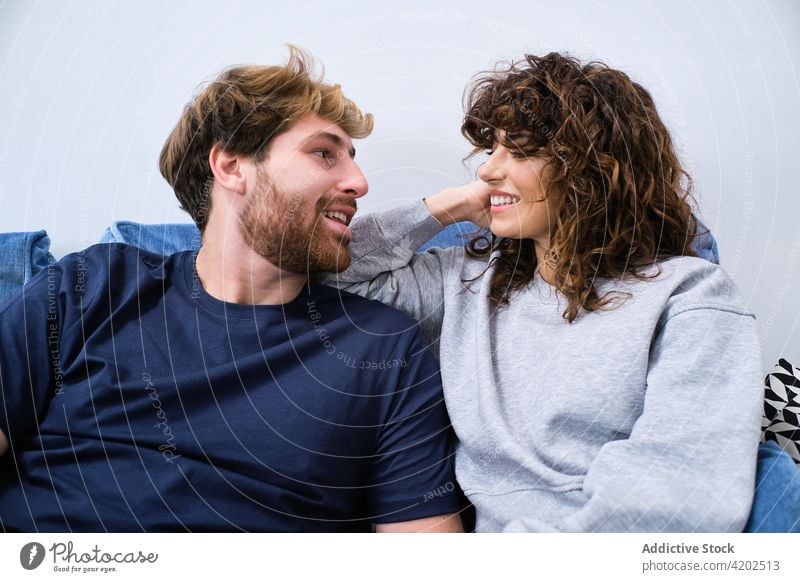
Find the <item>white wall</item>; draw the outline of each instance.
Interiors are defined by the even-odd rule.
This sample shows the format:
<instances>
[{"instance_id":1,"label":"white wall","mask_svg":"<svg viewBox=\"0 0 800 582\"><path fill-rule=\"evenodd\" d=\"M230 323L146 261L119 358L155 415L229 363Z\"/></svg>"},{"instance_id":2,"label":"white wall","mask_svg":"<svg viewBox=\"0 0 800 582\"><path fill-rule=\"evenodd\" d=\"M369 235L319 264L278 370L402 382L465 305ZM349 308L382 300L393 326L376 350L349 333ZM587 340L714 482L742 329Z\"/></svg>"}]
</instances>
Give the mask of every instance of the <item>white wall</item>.
<instances>
[{"instance_id":1,"label":"white wall","mask_svg":"<svg viewBox=\"0 0 800 582\"><path fill-rule=\"evenodd\" d=\"M0 3L0 231L48 229L57 257L93 243L108 223L122 218L148 222L188 221L157 171L157 155L182 106L200 84L231 63L279 63L286 55L284 43L293 42L309 49L325 63L329 79L342 83L348 94L376 116L376 132L359 147L359 160L371 183L371 193L361 204L366 210L389 206L471 177L461 160L468 147L459 132L462 88L473 73L493 65L497 59L565 49L580 57L594 57L624 69L652 91L694 175L703 216L719 240L723 264L735 278L759 319L765 342L765 368L781 355L800 363L800 264L800 205L796 186L800 181L800 81L800 4L790 0L637 2L543 1L539 2L455 0L437 3L410 1L398 9L389 5L319 1L258 2L245 0L166 3L104 0L19 2Z\"/></svg>"}]
</instances>

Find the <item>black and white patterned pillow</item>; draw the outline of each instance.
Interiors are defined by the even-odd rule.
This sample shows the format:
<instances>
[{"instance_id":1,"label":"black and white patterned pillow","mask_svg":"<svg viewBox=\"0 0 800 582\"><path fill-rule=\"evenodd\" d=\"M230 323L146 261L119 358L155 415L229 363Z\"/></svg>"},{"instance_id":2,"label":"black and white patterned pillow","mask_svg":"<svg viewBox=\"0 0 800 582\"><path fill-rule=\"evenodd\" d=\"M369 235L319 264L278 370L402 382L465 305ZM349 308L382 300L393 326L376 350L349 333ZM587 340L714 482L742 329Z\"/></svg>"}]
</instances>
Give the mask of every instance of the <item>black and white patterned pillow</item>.
<instances>
[{"instance_id":1,"label":"black and white patterned pillow","mask_svg":"<svg viewBox=\"0 0 800 582\"><path fill-rule=\"evenodd\" d=\"M780 359L773 371L766 376L765 387L764 417L762 419L762 442L769 440L774 441L786 451L799 466L800 464L800 369L793 366L784 359Z\"/></svg>"}]
</instances>

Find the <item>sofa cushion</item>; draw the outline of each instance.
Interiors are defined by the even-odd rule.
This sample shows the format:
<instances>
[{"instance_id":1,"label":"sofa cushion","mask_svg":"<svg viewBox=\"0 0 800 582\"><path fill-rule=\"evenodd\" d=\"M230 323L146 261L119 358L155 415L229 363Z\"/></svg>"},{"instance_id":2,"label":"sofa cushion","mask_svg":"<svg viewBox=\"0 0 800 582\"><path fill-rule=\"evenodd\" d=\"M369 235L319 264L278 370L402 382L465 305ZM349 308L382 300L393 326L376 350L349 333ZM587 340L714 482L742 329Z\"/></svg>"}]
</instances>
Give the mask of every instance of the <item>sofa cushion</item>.
<instances>
[{"instance_id":1,"label":"sofa cushion","mask_svg":"<svg viewBox=\"0 0 800 582\"><path fill-rule=\"evenodd\" d=\"M780 359L777 364L765 379L765 391L764 414L762 419L763 441L773 441L787 452L796 464L800 465L800 370L784 359Z\"/></svg>"},{"instance_id":2,"label":"sofa cushion","mask_svg":"<svg viewBox=\"0 0 800 582\"><path fill-rule=\"evenodd\" d=\"M144 224L128 221L118 221L111 224L102 234L98 243L124 243L147 251L166 256L182 251L199 249L201 240L200 233L195 224L191 223Z\"/></svg>"},{"instance_id":3,"label":"sofa cushion","mask_svg":"<svg viewBox=\"0 0 800 582\"><path fill-rule=\"evenodd\" d=\"M98 242L102 243L117 242L125 243L158 254L167 255L186 250L197 250L200 245L200 233L194 224L180 224L176 223L160 224L144 224L128 221L119 221L113 223L106 229ZM471 222L460 222L448 226L419 249L423 251L433 247L446 248L452 246L463 246L476 234L482 230ZM698 224L698 234L693 247L700 257L719 265L717 241L703 223Z\"/></svg>"},{"instance_id":4,"label":"sofa cushion","mask_svg":"<svg viewBox=\"0 0 800 582\"><path fill-rule=\"evenodd\" d=\"M32 232L22 232L0 233L0 303L2 303L20 291L24 285L39 271L55 261L50 251L50 240L45 230Z\"/></svg>"},{"instance_id":5,"label":"sofa cushion","mask_svg":"<svg viewBox=\"0 0 800 582\"><path fill-rule=\"evenodd\" d=\"M745 532L800 532L800 472L784 449L771 440L759 446L755 494L751 511Z\"/></svg>"}]
</instances>

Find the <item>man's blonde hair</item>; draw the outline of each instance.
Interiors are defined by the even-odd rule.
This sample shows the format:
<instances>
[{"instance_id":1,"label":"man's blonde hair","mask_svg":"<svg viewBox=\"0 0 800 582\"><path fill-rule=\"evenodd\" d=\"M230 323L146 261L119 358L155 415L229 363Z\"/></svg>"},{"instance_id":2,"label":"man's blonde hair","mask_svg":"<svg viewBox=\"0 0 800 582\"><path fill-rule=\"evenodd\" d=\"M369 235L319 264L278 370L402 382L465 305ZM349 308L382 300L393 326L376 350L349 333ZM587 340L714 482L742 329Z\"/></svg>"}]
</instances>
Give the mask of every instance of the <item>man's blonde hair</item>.
<instances>
[{"instance_id":1,"label":"man's blonde hair","mask_svg":"<svg viewBox=\"0 0 800 582\"><path fill-rule=\"evenodd\" d=\"M225 70L185 107L183 114L162 148L159 165L162 175L173 188L182 208L190 214L202 233L205 227L210 209L210 193L213 177L209 164L209 154L212 146L217 145L228 153L247 156L257 161L263 160L273 139L290 128L294 122L310 114L315 114L336 124L354 138L364 138L372 132L373 115L363 113L354 102L344 96L339 85L323 83L323 74L315 75L313 56L290 44L288 61L282 66L239 66Z\"/></svg>"}]
</instances>

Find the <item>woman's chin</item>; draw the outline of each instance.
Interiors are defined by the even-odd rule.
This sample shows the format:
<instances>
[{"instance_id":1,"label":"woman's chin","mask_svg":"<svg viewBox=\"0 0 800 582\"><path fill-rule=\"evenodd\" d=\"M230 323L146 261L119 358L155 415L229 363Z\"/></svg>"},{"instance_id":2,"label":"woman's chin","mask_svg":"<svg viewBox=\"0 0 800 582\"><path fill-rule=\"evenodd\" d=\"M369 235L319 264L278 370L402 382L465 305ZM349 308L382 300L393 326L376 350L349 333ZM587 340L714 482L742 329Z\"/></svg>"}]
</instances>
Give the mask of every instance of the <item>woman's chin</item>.
<instances>
[{"instance_id":1,"label":"woman's chin","mask_svg":"<svg viewBox=\"0 0 800 582\"><path fill-rule=\"evenodd\" d=\"M489 227L490 231L497 237L504 238L517 239L524 238L518 229L509 228L507 225L501 225L493 221Z\"/></svg>"}]
</instances>

